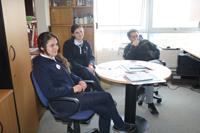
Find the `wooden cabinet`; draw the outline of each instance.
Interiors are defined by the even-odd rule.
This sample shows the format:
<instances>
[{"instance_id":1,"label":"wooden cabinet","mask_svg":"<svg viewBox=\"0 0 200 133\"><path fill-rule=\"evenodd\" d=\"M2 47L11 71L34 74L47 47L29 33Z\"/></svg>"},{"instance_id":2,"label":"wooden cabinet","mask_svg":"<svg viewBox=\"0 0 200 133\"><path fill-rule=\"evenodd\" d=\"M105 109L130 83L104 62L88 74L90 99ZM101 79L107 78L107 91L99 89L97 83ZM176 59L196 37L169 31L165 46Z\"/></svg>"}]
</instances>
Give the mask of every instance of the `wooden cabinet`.
<instances>
[{"instance_id":1,"label":"wooden cabinet","mask_svg":"<svg viewBox=\"0 0 200 133\"><path fill-rule=\"evenodd\" d=\"M23 133L35 133L37 132L37 128L39 124L38 120L39 120L37 112L36 99L33 87L30 79L31 65L31 59L29 53L29 48L27 31L26 26L26 17L25 13L24 0L1 0L2 14L1 18L3 18L4 28L5 32L5 36L4 40L6 40L5 45L8 47L5 50L8 54L13 88L16 107L19 127L20 132Z\"/></svg>"},{"instance_id":2,"label":"wooden cabinet","mask_svg":"<svg viewBox=\"0 0 200 133\"><path fill-rule=\"evenodd\" d=\"M9 61L8 56L6 43L5 37L4 26L2 15L1 1L0 4L0 89L3 88L12 88L12 82L10 69L9 65Z\"/></svg>"},{"instance_id":3,"label":"wooden cabinet","mask_svg":"<svg viewBox=\"0 0 200 133\"><path fill-rule=\"evenodd\" d=\"M92 27L88 26L86 26L85 28L84 26L85 35L84 36L87 41L88 41L91 46L91 47L93 50L94 53L94 30L92 25Z\"/></svg>"},{"instance_id":4,"label":"wooden cabinet","mask_svg":"<svg viewBox=\"0 0 200 133\"><path fill-rule=\"evenodd\" d=\"M51 32L52 32L56 35L57 35L60 41L61 50L62 52L63 45L65 41L71 37L71 26L75 23L82 25L84 27L85 33L84 39L88 41L90 44L94 52L94 32L93 13L93 0L59 0L61 1L54 0L50 0L50 14Z\"/></svg>"},{"instance_id":5,"label":"wooden cabinet","mask_svg":"<svg viewBox=\"0 0 200 133\"><path fill-rule=\"evenodd\" d=\"M52 32L56 35L57 35L59 39L60 49L62 52L63 50L63 45L66 40L66 39L71 37L70 26L58 25L53 25L55 26L51 26L51 32Z\"/></svg>"},{"instance_id":6,"label":"wooden cabinet","mask_svg":"<svg viewBox=\"0 0 200 133\"><path fill-rule=\"evenodd\" d=\"M50 14L51 16L50 17L51 25L71 25L73 22L73 8L69 7L53 7L49 9L51 10Z\"/></svg>"},{"instance_id":7,"label":"wooden cabinet","mask_svg":"<svg viewBox=\"0 0 200 133\"><path fill-rule=\"evenodd\" d=\"M0 90L0 122L2 126L1 128L3 128L0 130L3 130L3 133L19 133L19 131L17 123L17 119L14 101L13 92L11 89L4 89Z\"/></svg>"}]
</instances>

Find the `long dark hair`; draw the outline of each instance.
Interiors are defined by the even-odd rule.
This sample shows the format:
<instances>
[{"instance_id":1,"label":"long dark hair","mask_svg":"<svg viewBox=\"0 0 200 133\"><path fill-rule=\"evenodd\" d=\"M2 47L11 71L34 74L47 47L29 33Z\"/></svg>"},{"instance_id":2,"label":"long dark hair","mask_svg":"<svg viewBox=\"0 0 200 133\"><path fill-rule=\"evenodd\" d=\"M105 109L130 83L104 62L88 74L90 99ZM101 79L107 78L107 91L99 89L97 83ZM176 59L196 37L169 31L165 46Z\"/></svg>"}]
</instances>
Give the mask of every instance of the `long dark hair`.
<instances>
[{"instance_id":1,"label":"long dark hair","mask_svg":"<svg viewBox=\"0 0 200 133\"><path fill-rule=\"evenodd\" d=\"M59 41L57 36L50 32L44 32L40 34L38 38L38 47L41 53L44 53L42 54L47 53L48 55L47 49L47 45L48 41L52 38L55 38L57 41L57 45L59 48L57 56L55 58L61 62L66 68L67 69L70 71L70 64L66 58L64 58L60 52L60 48Z\"/></svg>"},{"instance_id":2,"label":"long dark hair","mask_svg":"<svg viewBox=\"0 0 200 133\"><path fill-rule=\"evenodd\" d=\"M44 52L48 54L46 48L48 42L51 38L55 38L57 40L57 44L59 48L60 49L58 37L53 34L50 32L44 32L40 34L38 38L38 47L41 53L45 53Z\"/></svg>"}]
</instances>

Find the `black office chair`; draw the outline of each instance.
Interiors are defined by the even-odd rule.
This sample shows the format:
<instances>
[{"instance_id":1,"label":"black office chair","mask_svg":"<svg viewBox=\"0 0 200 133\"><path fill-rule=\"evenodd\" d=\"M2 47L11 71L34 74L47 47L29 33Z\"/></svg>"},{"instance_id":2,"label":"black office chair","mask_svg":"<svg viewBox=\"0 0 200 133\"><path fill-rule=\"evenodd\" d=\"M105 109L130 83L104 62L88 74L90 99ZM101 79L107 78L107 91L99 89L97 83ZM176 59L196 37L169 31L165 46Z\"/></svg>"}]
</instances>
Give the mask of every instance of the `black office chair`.
<instances>
[{"instance_id":1,"label":"black office chair","mask_svg":"<svg viewBox=\"0 0 200 133\"><path fill-rule=\"evenodd\" d=\"M154 94L155 94L153 98L157 100L157 103L161 103L162 101L162 99L159 95L159 91L158 90L154 90ZM167 83L160 83L152 85L155 87L159 87L158 88L162 86L167 86ZM166 62L162 60L159 60L160 64L163 64L161 65L166 66Z\"/></svg>"},{"instance_id":2,"label":"black office chair","mask_svg":"<svg viewBox=\"0 0 200 133\"><path fill-rule=\"evenodd\" d=\"M67 123L68 127L67 128L67 133L81 133L80 128L80 123L85 123L87 124L88 122L92 117L95 113L91 110L83 111L79 111L80 107L80 104L78 99L77 98L65 97L60 97L49 100L46 98L36 80L33 73L32 71L31 76L32 83L35 89L35 91L41 103L46 109L50 110L50 111L56 120L59 120L65 123ZM62 110L56 109L54 106L59 103L60 104L62 104L62 106L69 106L69 109L64 111ZM100 132L96 129L93 129L90 131L86 133L98 133ZM92 81L88 81L91 85ZM73 122L73 130L71 126Z\"/></svg>"},{"instance_id":3,"label":"black office chair","mask_svg":"<svg viewBox=\"0 0 200 133\"><path fill-rule=\"evenodd\" d=\"M139 101L138 99L138 104L140 107L143 103L145 95L144 96L145 90L143 87L144 86L139 86L138 89L138 97ZM162 101L162 99L159 95L159 91L158 90L154 90L154 94L156 94L152 97L158 101L156 102L160 104ZM154 88L156 87L160 88L159 87L163 86L167 86L167 83L156 83L158 84L153 84ZM161 65L166 66L166 62L161 60L158 60L158 64L163 64Z\"/></svg>"}]
</instances>

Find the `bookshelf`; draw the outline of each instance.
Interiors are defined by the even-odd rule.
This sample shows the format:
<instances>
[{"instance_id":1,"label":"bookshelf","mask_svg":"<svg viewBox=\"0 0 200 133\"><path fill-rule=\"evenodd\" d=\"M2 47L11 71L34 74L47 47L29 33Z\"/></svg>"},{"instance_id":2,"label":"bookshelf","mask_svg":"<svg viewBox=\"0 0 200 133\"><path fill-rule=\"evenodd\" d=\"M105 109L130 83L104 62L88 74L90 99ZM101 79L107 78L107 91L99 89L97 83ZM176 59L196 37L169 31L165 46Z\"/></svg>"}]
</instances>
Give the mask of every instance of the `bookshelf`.
<instances>
[{"instance_id":1,"label":"bookshelf","mask_svg":"<svg viewBox=\"0 0 200 133\"><path fill-rule=\"evenodd\" d=\"M37 35L38 37L37 28L37 21L35 17L31 16L26 16L27 22L27 27L29 42L29 48L37 48Z\"/></svg>"}]
</instances>

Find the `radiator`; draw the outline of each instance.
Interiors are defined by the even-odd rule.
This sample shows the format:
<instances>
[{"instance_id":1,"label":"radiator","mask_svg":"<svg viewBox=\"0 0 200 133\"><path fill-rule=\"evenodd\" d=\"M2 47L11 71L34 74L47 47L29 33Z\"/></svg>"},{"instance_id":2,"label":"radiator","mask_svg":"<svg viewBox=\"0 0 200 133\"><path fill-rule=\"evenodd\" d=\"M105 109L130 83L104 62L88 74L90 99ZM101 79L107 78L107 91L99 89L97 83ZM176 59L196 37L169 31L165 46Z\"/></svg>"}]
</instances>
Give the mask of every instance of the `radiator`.
<instances>
[{"instance_id":1,"label":"radiator","mask_svg":"<svg viewBox=\"0 0 200 133\"><path fill-rule=\"evenodd\" d=\"M173 49L169 48L171 49L161 49L160 52L160 60L162 60L166 62L166 66L169 67L172 71L176 71L177 65L178 54L181 53L183 53L183 51L179 49Z\"/></svg>"}]
</instances>

